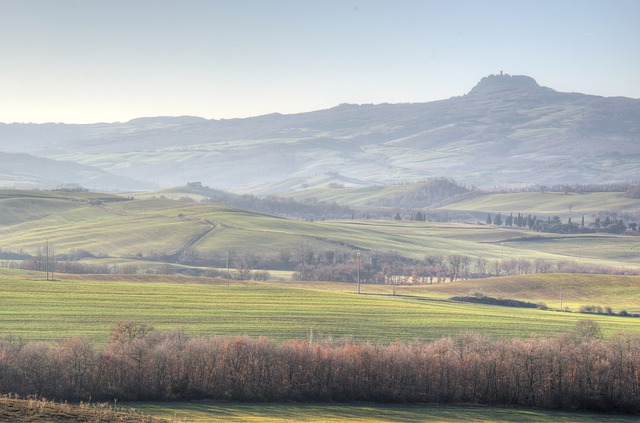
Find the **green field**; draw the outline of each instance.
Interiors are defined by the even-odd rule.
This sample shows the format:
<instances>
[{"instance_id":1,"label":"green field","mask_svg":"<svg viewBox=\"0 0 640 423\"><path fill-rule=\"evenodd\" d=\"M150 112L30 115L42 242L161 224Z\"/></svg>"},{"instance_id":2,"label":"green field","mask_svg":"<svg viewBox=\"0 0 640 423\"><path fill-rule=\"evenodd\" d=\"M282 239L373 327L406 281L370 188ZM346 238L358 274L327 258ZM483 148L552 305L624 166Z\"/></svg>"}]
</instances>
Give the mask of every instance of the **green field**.
<instances>
[{"instance_id":1,"label":"green field","mask_svg":"<svg viewBox=\"0 0 640 423\"><path fill-rule=\"evenodd\" d=\"M274 259L286 250L294 264L299 258L299 251L303 249L319 252L331 250L354 256L356 251L394 252L406 257L421 259L428 255L443 255L459 254L490 260L542 258L550 262L573 261L583 264L636 269L640 266L640 237L603 234L564 235L533 232L514 228L498 228L485 224L368 220L347 220L310 222L279 218L218 205L153 198L119 201L109 198L97 204L84 197L72 198L46 192L33 199L28 192L0 191L0 250L35 254L47 241L57 255L85 251L111 262L116 259L134 260L143 269L158 269L150 260L157 260L188 248L200 258L214 257L220 260L228 251L233 258L249 254ZM481 197L474 203L457 203L462 208L490 206L492 211L510 203L500 202L502 193L487 197ZM532 204L535 195L546 198L565 197L554 194L525 194L503 194L520 198L523 204ZM594 209L604 197L614 198L614 194L606 193L601 196L594 194L584 196L595 200L588 205ZM639 201L621 198L616 197L619 204L638 205ZM556 211L567 205L561 202Z\"/></svg>"},{"instance_id":2,"label":"green field","mask_svg":"<svg viewBox=\"0 0 640 423\"><path fill-rule=\"evenodd\" d=\"M426 288L417 291L410 287L399 287L396 296L391 295L391 286L363 285L361 295L355 294L355 284L230 283L222 280L202 283L206 278L134 276L135 282L66 280L50 281L5 277L0 280L0 326L4 335L13 335L32 340L50 342L73 336L85 337L99 344L104 344L113 325L118 321L129 320L148 323L160 329L183 329L192 334L209 336L244 334L252 336L265 336L280 340L295 338L350 338L360 341L389 343L398 340L431 340L468 331L484 333L494 337L528 337L534 334L544 336L570 331L577 321L586 317L580 314L450 302L442 300L442 294L431 295ZM610 316L587 316L599 323L606 337L621 331L640 331L640 319ZM636 291L635 286L620 285L620 297Z\"/></svg>"},{"instance_id":3,"label":"green field","mask_svg":"<svg viewBox=\"0 0 640 423\"><path fill-rule=\"evenodd\" d=\"M212 403L131 403L132 407L147 415L196 423L213 422L250 422L273 423L298 422L318 423L325 422L374 422L378 423L421 422L555 422L572 422L576 423L597 421L608 422L636 422L640 420L637 416L627 416L585 413L577 413L531 410L465 406L459 407L450 407L434 405L417 406L405 405L390 405L312 404L258 404Z\"/></svg>"},{"instance_id":4,"label":"green field","mask_svg":"<svg viewBox=\"0 0 640 423\"><path fill-rule=\"evenodd\" d=\"M570 235L545 234L475 223L442 223L376 220L300 221L279 218L206 203L185 202L149 197L132 200L98 194L0 191L0 248L5 251L34 253L47 242L59 255L83 249L97 256L86 263L138 266L140 275L56 275L56 281L45 281L42 273L0 269L0 336L17 336L29 341L52 343L73 336L85 337L97 345L104 345L115 322L127 320L150 324L161 330L179 329L198 336L234 335L265 336L281 341L293 338L335 339L348 338L358 341L388 344L395 341L432 340L471 331L499 338L548 336L571 331L580 319L596 320L606 338L620 332L640 332L640 319L450 302L449 297L480 289L487 296L545 303L551 308L569 307L573 311L584 305L610 306L616 311L640 312L640 277L603 275L548 274L464 280L444 284L395 287L387 285L362 285L362 294L357 296L355 283L288 282L290 271L276 274L280 281L243 282L197 277L143 274L162 271L162 258L188 247L200 257L251 254L276 255L288 249L295 261L299 250L337 250L353 255L370 251L394 252L417 260L429 255L461 254L488 261L541 258L551 262L565 261L634 270L640 267L640 238L604 234ZM469 407L427 407L354 405L168 403L160 404L133 404L147 413L181 421L495 421L634 421L631 417ZM640 203L612 193L581 195L525 193L488 195L446 207L457 211L475 211L479 217L491 211L568 216L570 204L573 216L597 212L603 208L633 211ZM368 199L352 197L352 204ZM333 190L347 197L349 191Z\"/></svg>"},{"instance_id":5,"label":"green field","mask_svg":"<svg viewBox=\"0 0 640 423\"><path fill-rule=\"evenodd\" d=\"M640 278L628 276L573 274L537 274L531 275L466 280L443 284L403 287L401 292L434 298L449 298L453 296L463 296L474 290L479 290L490 297L515 299L537 303L541 302L554 309L560 309L560 299L562 298L564 308L568 308L574 311L585 305L594 305L604 307L611 307L618 312L622 310L635 313L640 313Z\"/></svg>"},{"instance_id":6,"label":"green field","mask_svg":"<svg viewBox=\"0 0 640 423\"><path fill-rule=\"evenodd\" d=\"M500 212L504 216L512 212L536 215L541 218L545 218L549 216L560 216L564 220L571 216L574 222L579 220L583 214L588 222L592 214L600 212L636 212L640 203L638 199L626 198L623 192L599 192L587 193L563 192L534 192L506 193L479 193L468 199L449 203L437 208L443 210L449 210L475 214L484 222L488 213L494 214ZM375 201L388 196L413 191L418 184L392 185L362 187L330 188L325 185L300 190L285 194L288 197L300 201L311 198L321 201L333 201L337 203L359 208L365 207Z\"/></svg>"},{"instance_id":7,"label":"green field","mask_svg":"<svg viewBox=\"0 0 640 423\"><path fill-rule=\"evenodd\" d=\"M570 216L574 222L579 222L583 214L587 222L592 222L591 215L600 212L637 212L640 203L638 199L626 198L622 192L599 192L579 194L575 193L549 192L525 192L523 193L506 193L481 195L468 200L461 201L444 206L445 209L475 213L483 213L485 218L487 213L494 214L500 212L503 216L512 213L519 213L536 215L540 218L545 218L551 216L559 216L565 221Z\"/></svg>"}]
</instances>

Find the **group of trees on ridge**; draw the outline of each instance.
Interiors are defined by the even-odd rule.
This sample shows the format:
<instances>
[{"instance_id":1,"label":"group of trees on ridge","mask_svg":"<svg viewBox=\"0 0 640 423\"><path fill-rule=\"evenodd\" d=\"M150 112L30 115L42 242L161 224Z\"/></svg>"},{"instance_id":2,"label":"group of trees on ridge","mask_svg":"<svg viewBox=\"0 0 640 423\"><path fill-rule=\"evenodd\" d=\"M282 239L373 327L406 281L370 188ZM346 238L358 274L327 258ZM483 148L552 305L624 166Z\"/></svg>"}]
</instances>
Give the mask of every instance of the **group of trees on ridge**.
<instances>
[{"instance_id":1,"label":"group of trees on ridge","mask_svg":"<svg viewBox=\"0 0 640 423\"><path fill-rule=\"evenodd\" d=\"M620 334L602 341L598 326L593 321L580 321L571 333L552 337L504 340L468 333L429 342L397 342L387 345L354 342L347 340L312 340L296 339L278 343L270 339L239 336L193 337L181 331L160 332L145 324L122 322L116 325L106 346L98 349L84 338L69 338L52 345L7 338L0 340L0 394L34 395L62 401L147 401L178 400L343 402L428 403L451 404L466 403L573 410L592 410L612 412L640 412L640 335Z\"/></svg>"},{"instance_id":2,"label":"group of trees on ridge","mask_svg":"<svg viewBox=\"0 0 640 423\"><path fill-rule=\"evenodd\" d=\"M580 183L570 184L540 185L540 184L517 187L503 187L499 186L494 188L491 192L498 193L533 192L538 192L542 193L553 192L584 194L599 192L621 192L630 198L630 193L636 191L640 193L640 181L634 181L581 184Z\"/></svg>"},{"instance_id":3,"label":"group of trees on ridge","mask_svg":"<svg viewBox=\"0 0 640 423\"><path fill-rule=\"evenodd\" d=\"M202 202L228 205L236 208L288 218L311 221L330 219L391 219L399 213L395 210L401 208L407 216L418 213L432 221L448 221L452 219L463 219L471 217L458 212L436 210L432 208L473 196L482 192L473 187L465 187L448 178L431 178L423 181L409 184L397 184L396 186L407 188L395 190L387 194L382 193L367 201L366 206L355 209L348 206L338 204L334 201L323 201L314 196L299 200L272 195L258 196L251 194L238 195L200 186L194 187L190 184L186 187L195 194L207 196ZM333 182L326 186L331 189L345 189L344 185ZM185 202L194 202L194 198L184 195L179 200ZM165 198L163 194L159 198Z\"/></svg>"},{"instance_id":4,"label":"group of trees on ridge","mask_svg":"<svg viewBox=\"0 0 640 423\"><path fill-rule=\"evenodd\" d=\"M607 215L603 218L596 215L592 223L585 225L585 218L582 216L579 223L573 222L570 216L565 224L559 216L548 217L546 220L537 218L535 215L526 215L519 213L515 216L512 214L503 217L499 211L498 213L493 215L490 212L487 216L486 223L499 226L523 228L535 231L542 232L571 234L584 233L597 233L595 232L618 234L640 235L638 231L639 227L638 223L632 222L627 224L621 219Z\"/></svg>"}]
</instances>

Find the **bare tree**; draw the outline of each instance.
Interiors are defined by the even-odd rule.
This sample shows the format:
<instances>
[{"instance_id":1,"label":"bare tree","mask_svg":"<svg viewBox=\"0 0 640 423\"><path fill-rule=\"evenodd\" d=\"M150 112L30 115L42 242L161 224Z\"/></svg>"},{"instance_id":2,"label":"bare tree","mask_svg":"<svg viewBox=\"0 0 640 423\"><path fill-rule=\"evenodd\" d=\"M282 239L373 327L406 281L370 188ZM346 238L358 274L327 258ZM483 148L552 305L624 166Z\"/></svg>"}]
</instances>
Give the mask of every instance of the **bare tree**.
<instances>
[{"instance_id":1,"label":"bare tree","mask_svg":"<svg viewBox=\"0 0 640 423\"><path fill-rule=\"evenodd\" d=\"M251 258L245 255L241 257L234 260L234 267L237 272L236 279L241 280L247 280L251 279L253 268L253 264Z\"/></svg>"}]
</instances>

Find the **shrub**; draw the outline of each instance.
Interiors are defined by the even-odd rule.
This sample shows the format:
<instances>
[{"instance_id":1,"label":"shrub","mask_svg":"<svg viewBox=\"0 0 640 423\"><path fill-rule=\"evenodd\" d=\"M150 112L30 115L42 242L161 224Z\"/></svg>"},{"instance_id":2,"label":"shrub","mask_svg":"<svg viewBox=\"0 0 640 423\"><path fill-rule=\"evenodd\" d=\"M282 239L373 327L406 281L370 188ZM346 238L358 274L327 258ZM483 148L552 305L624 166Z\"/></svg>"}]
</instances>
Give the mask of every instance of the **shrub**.
<instances>
[{"instance_id":1,"label":"shrub","mask_svg":"<svg viewBox=\"0 0 640 423\"><path fill-rule=\"evenodd\" d=\"M604 342L597 323L582 319L569 334L555 337L505 340L469 333L430 342L397 342L387 345L353 342L349 340L329 340L297 339L279 343L266 338L252 338L247 336L191 337L180 331L160 332L147 325L129 321L116 324L108 345L97 350L84 340L71 339L52 345L18 342L14 339L0 340L0 394L36 395L63 401L166 400L263 401L388 402L457 404L461 403L617 412L640 412L640 391L637 387L637 375L640 370L640 335L622 334Z\"/></svg>"}]
</instances>

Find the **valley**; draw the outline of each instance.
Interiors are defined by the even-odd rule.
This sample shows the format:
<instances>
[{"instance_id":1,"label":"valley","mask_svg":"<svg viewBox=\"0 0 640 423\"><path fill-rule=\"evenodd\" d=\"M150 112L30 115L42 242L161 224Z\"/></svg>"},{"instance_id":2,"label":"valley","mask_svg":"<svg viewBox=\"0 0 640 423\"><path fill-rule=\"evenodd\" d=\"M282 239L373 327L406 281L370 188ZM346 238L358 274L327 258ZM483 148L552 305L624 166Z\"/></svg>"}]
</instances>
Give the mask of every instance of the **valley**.
<instances>
[{"instance_id":1,"label":"valley","mask_svg":"<svg viewBox=\"0 0 640 423\"><path fill-rule=\"evenodd\" d=\"M210 120L189 116L134 119L128 122L81 125L49 124L0 124L0 327L0 394L51 394L60 401L120 398L159 418L202 422L216 414L248 421L274 416L311 419L306 401L326 401L315 415L367 420L374 414L409 419L448 418L448 407L424 407L424 403L482 405L484 410L454 408L457 418L589 420L566 410L615 411L604 416L618 422L638 411L637 359L640 330L640 200L638 193L640 100L557 92L526 76L488 75L463 96L427 103L383 104L344 104L325 110L288 115L274 114L242 119ZM362 409L360 402L408 404ZM51 404L26 405L25 413L48 409ZM511 406L509 417L491 405ZM0 408L20 406L0 397Z\"/></svg>"}]
</instances>

